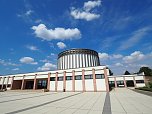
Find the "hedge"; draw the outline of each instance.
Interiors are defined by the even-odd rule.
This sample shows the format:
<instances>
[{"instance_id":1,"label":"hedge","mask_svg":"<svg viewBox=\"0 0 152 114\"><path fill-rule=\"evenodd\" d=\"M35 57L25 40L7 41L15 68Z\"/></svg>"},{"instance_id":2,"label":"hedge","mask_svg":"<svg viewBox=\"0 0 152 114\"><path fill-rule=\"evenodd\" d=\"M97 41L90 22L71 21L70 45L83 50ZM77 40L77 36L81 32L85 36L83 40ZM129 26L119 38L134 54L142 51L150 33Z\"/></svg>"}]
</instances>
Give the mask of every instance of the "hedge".
<instances>
[{"instance_id":1,"label":"hedge","mask_svg":"<svg viewBox=\"0 0 152 114\"><path fill-rule=\"evenodd\" d=\"M142 87L138 87L140 88L134 88L140 90L148 91L152 92L152 88Z\"/></svg>"}]
</instances>

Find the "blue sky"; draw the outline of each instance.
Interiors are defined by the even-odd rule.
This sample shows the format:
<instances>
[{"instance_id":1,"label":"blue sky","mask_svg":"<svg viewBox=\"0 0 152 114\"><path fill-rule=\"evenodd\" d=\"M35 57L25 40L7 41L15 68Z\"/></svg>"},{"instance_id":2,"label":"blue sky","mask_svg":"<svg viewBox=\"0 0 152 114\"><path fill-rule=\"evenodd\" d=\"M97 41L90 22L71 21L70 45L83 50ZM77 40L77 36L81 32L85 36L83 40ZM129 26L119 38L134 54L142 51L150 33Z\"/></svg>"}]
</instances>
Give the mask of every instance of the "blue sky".
<instances>
[{"instance_id":1,"label":"blue sky","mask_svg":"<svg viewBox=\"0 0 152 114\"><path fill-rule=\"evenodd\" d=\"M106 65L116 74L123 74L126 69L132 73L138 71L141 66L147 66L152 68L152 17L151 13L152 9L152 0L96 0L92 1L86 0L42 0L0 0L0 53L0 74L2 75L20 73L43 71L56 69L57 55L61 51L72 48L87 48L95 50L99 53L100 60L102 65Z\"/></svg>"}]
</instances>

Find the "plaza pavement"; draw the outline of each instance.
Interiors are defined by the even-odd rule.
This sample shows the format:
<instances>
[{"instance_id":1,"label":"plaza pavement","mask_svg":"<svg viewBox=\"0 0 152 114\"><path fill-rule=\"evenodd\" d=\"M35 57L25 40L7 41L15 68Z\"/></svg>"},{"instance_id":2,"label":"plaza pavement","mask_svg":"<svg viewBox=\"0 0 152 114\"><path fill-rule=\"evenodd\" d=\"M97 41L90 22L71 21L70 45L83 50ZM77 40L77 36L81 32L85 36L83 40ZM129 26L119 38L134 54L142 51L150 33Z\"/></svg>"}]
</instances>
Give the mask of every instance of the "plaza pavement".
<instances>
[{"instance_id":1,"label":"plaza pavement","mask_svg":"<svg viewBox=\"0 0 152 114\"><path fill-rule=\"evenodd\" d=\"M133 90L123 88L120 88L113 90L109 93L103 92L83 92L85 93L79 92L44 92L46 93L40 92L10 92L12 91L4 92L0 92L0 114L60 114L111 114L152 114L152 97L132 91Z\"/></svg>"}]
</instances>

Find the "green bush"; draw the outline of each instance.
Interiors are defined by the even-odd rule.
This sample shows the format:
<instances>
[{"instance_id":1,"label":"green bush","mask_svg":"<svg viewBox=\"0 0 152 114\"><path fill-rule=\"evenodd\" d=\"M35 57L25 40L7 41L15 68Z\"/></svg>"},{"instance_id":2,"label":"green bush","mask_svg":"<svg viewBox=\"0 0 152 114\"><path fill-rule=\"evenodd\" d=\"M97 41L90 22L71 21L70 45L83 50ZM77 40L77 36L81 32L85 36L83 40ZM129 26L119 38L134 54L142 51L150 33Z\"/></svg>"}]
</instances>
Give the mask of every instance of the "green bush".
<instances>
[{"instance_id":1,"label":"green bush","mask_svg":"<svg viewBox=\"0 0 152 114\"><path fill-rule=\"evenodd\" d=\"M152 88L142 87L138 87L140 88L135 88L135 89L147 91L151 91L152 93Z\"/></svg>"},{"instance_id":2,"label":"green bush","mask_svg":"<svg viewBox=\"0 0 152 114\"><path fill-rule=\"evenodd\" d=\"M152 82L148 82L148 84L146 84L146 88L152 88Z\"/></svg>"}]
</instances>

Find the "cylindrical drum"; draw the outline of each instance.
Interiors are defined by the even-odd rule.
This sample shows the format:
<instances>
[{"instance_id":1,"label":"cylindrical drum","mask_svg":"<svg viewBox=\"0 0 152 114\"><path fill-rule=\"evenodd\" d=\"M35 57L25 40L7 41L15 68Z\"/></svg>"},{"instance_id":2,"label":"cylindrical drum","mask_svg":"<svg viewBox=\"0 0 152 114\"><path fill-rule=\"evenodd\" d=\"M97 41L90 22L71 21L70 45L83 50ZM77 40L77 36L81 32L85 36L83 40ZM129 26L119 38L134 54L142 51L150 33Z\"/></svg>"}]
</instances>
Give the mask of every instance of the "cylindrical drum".
<instances>
[{"instance_id":1,"label":"cylindrical drum","mask_svg":"<svg viewBox=\"0 0 152 114\"><path fill-rule=\"evenodd\" d=\"M69 49L71 50L67 50L62 52L58 54L58 70L69 69L77 68L88 67L99 66L100 64L98 53L96 51L88 49Z\"/></svg>"}]
</instances>

